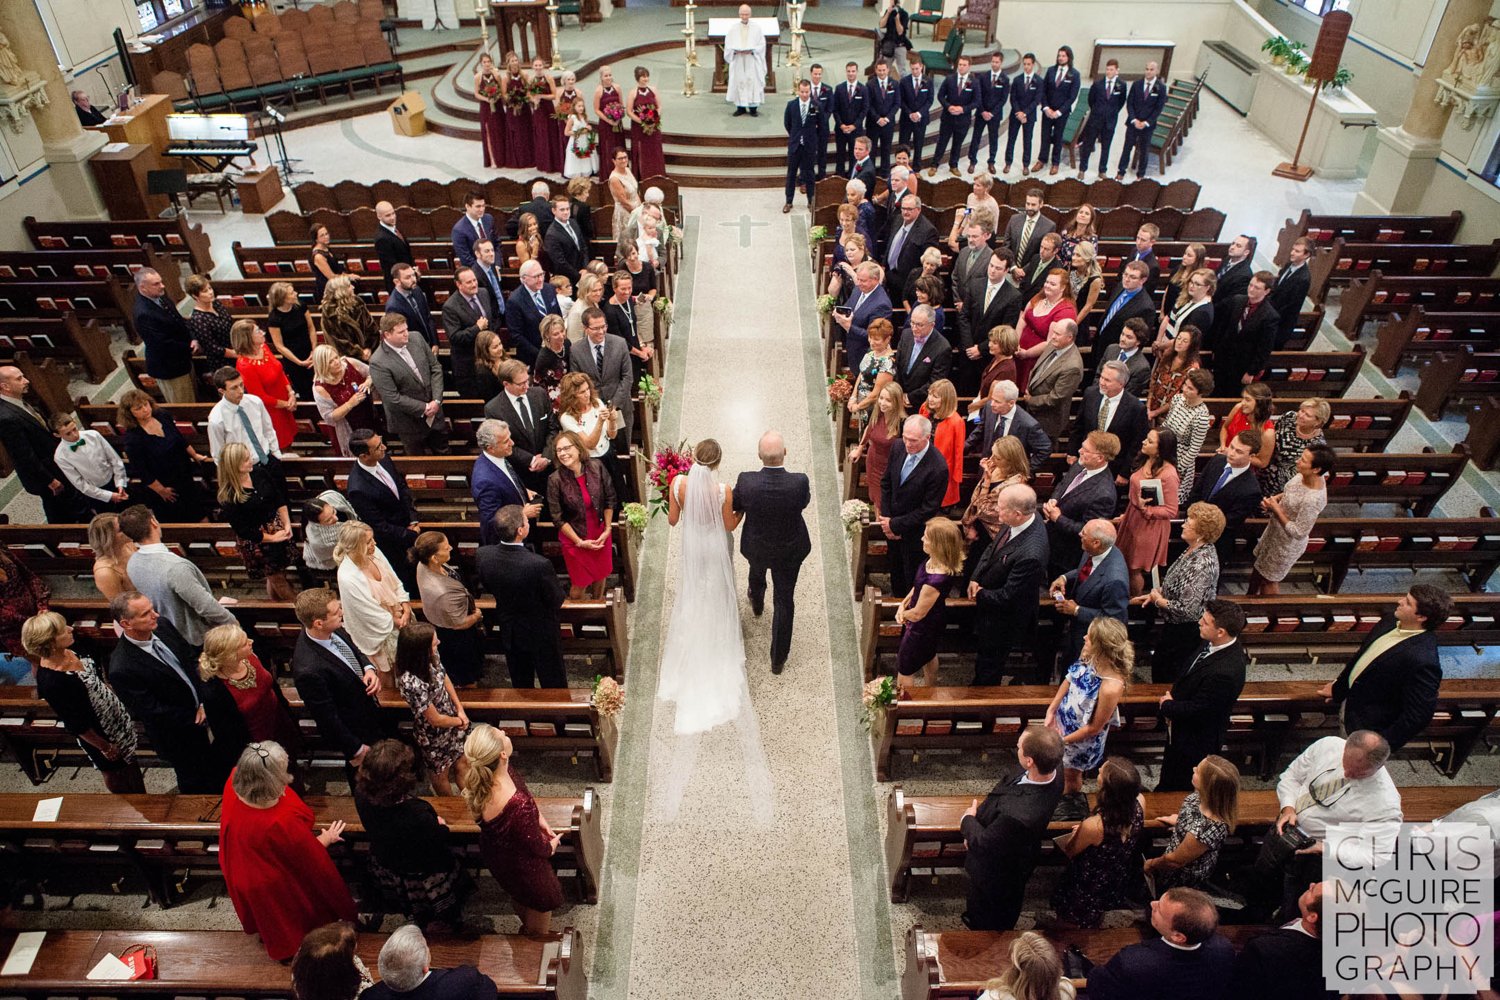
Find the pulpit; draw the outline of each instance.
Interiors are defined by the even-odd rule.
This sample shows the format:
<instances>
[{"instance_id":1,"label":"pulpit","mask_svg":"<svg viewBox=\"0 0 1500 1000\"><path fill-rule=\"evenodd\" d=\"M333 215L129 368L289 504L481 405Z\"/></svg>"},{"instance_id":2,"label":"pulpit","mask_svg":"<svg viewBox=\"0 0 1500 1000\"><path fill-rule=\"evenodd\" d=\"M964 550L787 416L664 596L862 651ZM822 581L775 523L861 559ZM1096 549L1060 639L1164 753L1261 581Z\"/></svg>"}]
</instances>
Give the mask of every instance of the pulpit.
<instances>
[{"instance_id":1,"label":"pulpit","mask_svg":"<svg viewBox=\"0 0 1500 1000\"><path fill-rule=\"evenodd\" d=\"M546 0L492 0L491 7L497 35L498 50L502 53L517 51L528 70L533 58L540 58L552 65L552 47Z\"/></svg>"},{"instance_id":2,"label":"pulpit","mask_svg":"<svg viewBox=\"0 0 1500 1000\"><path fill-rule=\"evenodd\" d=\"M737 18L710 18L708 24L708 35L715 52L715 65L712 84L712 93L727 93L728 64L725 58L724 38L740 22ZM780 26L776 17L753 17L750 21L762 28L766 41L766 74L765 89L768 94L776 91L773 64L773 48L779 36Z\"/></svg>"}]
</instances>

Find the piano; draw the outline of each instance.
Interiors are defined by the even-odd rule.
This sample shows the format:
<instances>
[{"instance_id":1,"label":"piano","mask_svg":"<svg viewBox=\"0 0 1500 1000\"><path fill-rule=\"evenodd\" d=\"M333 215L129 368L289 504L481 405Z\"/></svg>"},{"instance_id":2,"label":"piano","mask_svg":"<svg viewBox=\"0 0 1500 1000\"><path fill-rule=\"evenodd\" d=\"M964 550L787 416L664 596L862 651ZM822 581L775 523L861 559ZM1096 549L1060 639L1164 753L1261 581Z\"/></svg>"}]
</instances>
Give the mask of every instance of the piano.
<instances>
[{"instance_id":1,"label":"piano","mask_svg":"<svg viewBox=\"0 0 1500 1000\"><path fill-rule=\"evenodd\" d=\"M230 114L202 114L180 113L167 116L168 133L171 144L163 151L163 156L185 158L198 165L204 173L221 174L233 166L233 161L241 157L249 157L252 165L259 145L250 140L251 127L248 115Z\"/></svg>"}]
</instances>

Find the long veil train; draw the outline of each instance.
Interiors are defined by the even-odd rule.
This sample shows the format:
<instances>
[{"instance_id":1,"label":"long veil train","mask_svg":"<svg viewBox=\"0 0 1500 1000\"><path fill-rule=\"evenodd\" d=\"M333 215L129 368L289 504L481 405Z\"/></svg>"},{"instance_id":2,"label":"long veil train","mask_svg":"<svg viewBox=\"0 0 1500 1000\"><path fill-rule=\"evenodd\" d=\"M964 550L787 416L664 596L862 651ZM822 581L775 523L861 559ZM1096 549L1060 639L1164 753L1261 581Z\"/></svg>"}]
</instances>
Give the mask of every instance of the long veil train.
<instances>
[{"instance_id":1,"label":"long veil train","mask_svg":"<svg viewBox=\"0 0 1500 1000\"><path fill-rule=\"evenodd\" d=\"M730 723L738 735L753 821L768 825L772 816L771 778L746 680L744 650L732 561L732 535L726 532L722 515L722 490L711 468L695 463L687 475L679 525L682 530L677 592L659 671L658 701L676 706L669 746L653 758L667 768L654 782L659 812L665 820L675 820L694 767L702 738L712 729Z\"/></svg>"}]
</instances>

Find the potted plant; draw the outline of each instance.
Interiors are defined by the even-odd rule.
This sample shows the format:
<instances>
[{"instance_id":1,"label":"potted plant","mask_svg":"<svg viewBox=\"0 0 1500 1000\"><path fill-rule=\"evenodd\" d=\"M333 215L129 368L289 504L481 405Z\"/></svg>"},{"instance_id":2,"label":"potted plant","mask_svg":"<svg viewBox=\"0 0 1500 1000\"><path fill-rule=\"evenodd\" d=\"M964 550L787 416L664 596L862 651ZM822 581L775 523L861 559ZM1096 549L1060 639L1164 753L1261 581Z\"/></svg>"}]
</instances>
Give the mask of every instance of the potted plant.
<instances>
[{"instance_id":1,"label":"potted plant","mask_svg":"<svg viewBox=\"0 0 1500 1000\"><path fill-rule=\"evenodd\" d=\"M1326 89L1330 88L1342 92L1354 76L1346 67L1340 66L1329 80L1322 81L1319 89ZM1309 84L1313 83L1312 79L1308 79Z\"/></svg>"},{"instance_id":2,"label":"potted plant","mask_svg":"<svg viewBox=\"0 0 1500 1000\"><path fill-rule=\"evenodd\" d=\"M1291 42L1290 50L1286 58L1285 71L1288 75L1294 76L1303 73L1310 62L1310 57L1304 52L1305 44L1299 41Z\"/></svg>"},{"instance_id":3,"label":"potted plant","mask_svg":"<svg viewBox=\"0 0 1500 1000\"><path fill-rule=\"evenodd\" d=\"M1292 49L1291 43L1284 36L1279 35L1268 38L1262 46L1261 51L1269 53L1273 64L1279 66L1284 65Z\"/></svg>"}]
</instances>

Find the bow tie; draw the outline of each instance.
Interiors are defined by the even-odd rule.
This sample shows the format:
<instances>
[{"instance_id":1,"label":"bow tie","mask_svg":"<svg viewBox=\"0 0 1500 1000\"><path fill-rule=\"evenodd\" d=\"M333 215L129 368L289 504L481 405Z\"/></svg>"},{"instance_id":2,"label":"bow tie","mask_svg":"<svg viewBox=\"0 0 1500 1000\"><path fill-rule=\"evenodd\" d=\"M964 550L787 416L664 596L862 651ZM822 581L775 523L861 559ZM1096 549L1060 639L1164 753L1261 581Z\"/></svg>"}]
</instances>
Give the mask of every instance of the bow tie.
<instances>
[{"instance_id":1,"label":"bow tie","mask_svg":"<svg viewBox=\"0 0 1500 1000\"><path fill-rule=\"evenodd\" d=\"M78 441L69 443L69 451L76 451L85 446L87 443L86 439L80 438Z\"/></svg>"}]
</instances>

